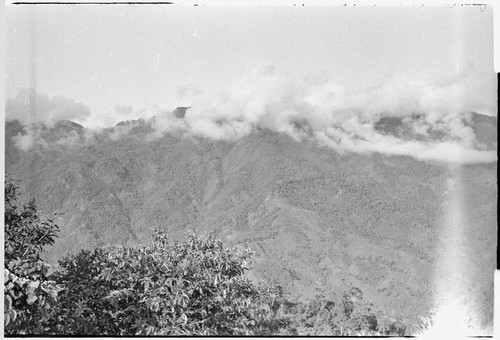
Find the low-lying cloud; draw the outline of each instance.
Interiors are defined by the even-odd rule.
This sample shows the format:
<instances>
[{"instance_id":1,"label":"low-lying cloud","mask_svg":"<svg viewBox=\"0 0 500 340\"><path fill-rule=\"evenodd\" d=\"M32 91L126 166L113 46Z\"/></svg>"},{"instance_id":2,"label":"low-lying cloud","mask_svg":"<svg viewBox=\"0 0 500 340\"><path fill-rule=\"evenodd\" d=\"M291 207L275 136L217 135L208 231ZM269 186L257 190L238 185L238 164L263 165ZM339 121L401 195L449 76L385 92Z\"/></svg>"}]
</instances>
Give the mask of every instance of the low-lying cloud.
<instances>
[{"instance_id":1,"label":"low-lying cloud","mask_svg":"<svg viewBox=\"0 0 500 340\"><path fill-rule=\"evenodd\" d=\"M18 134L12 138L14 145L20 150L25 152L33 149L37 146L43 148L47 148L48 144L42 137L38 136L33 129L29 129L25 134Z\"/></svg>"},{"instance_id":2,"label":"low-lying cloud","mask_svg":"<svg viewBox=\"0 0 500 340\"><path fill-rule=\"evenodd\" d=\"M35 149L46 149L56 147L75 147L85 145L89 145L89 136L95 134L91 131L79 130L68 128L67 125L64 129L56 122L54 125L48 128L43 125L32 125L24 126L24 131L13 136L12 141L15 147L22 151L29 151ZM50 128L56 128L58 131L54 133Z\"/></svg>"},{"instance_id":3,"label":"low-lying cloud","mask_svg":"<svg viewBox=\"0 0 500 340\"><path fill-rule=\"evenodd\" d=\"M299 141L306 139L316 141L319 145L329 147L341 153L351 152L364 154L377 153L388 155L407 155L420 160L459 163L485 163L497 160L496 151L490 150L477 141L472 125L472 111L488 115L496 115L496 78L494 73L489 74L476 72L471 68L453 76L437 78L396 74L376 84L364 84L357 87L343 85L327 74L315 75L293 75L289 73L276 71L272 65L260 65L225 91L220 92L204 91L194 84L182 86L177 93L182 102L188 104L189 110L180 112L160 111L158 107L145 109L142 116L148 118L149 131L144 138L148 141L158 139L169 133L179 133L184 136L234 141L250 134L258 128L284 133ZM49 99L42 97L41 117L48 121L77 118L90 120L88 108L63 97ZM116 105L113 116L118 116L124 120L141 116L141 112L128 105ZM117 125L107 136L113 140L117 140L129 134L132 125ZM22 150L35 141L29 133L16 139L16 143ZM78 143L76 135L67 136L58 144L71 145ZM393 119L387 128L381 128L379 123L383 117ZM20 116L18 107L7 115L7 119ZM79 138L88 142L94 140L91 133L89 138Z\"/></svg>"},{"instance_id":4,"label":"low-lying cloud","mask_svg":"<svg viewBox=\"0 0 500 340\"><path fill-rule=\"evenodd\" d=\"M257 127L285 133L297 140L309 138L340 152L370 153L377 152L389 155L407 155L423 160L472 163L496 161L496 152L482 150L471 127L472 111L493 115L496 111L496 79L494 74L476 73L469 69L456 76L433 81L429 78L398 74L374 86L346 87L327 76L295 76L285 73L278 73L270 64L258 67L223 93L202 92L197 87L195 92L183 87L181 94L190 97L190 107L183 120L167 114L155 116L153 137L174 131L183 131L186 135L197 136L218 140L236 140L249 134ZM376 124L381 117L399 117L411 136L417 137L411 140L377 131Z\"/></svg>"},{"instance_id":5,"label":"low-lying cloud","mask_svg":"<svg viewBox=\"0 0 500 340\"><path fill-rule=\"evenodd\" d=\"M47 148L50 144L44 136L44 131L55 127L58 122L67 120L68 121L83 120L88 118L91 113L90 108L83 104L75 101L64 96L58 96L50 97L40 93L36 93L36 100L35 111L31 113L30 102L30 90L22 89L15 98L7 100L5 106L5 118L7 122L15 120L19 121L23 126L24 131L12 137L12 141L17 148L23 151L29 151L36 147L41 148ZM77 131L72 130L67 133L61 133L61 139L51 143L60 146L75 146L80 144L80 137Z\"/></svg>"},{"instance_id":6,"label":"low-lying cloud","mask_svg":"<svg viewBox=\"0 0 500 340\"><path fill-rule=\"evenodd\" d=\"M6 121L18 120L26 126L32 124L43 125L47 127L52 127L55 122L62 120L83 120L89 117L91 113L90 108L81 103L76 102L64 96L56 96L52 97L39 93L36 94L36 99L35 112L30 112L30 95L29 90L22 89L14 99L8 99L6 103Z\"/></svg>"}]
</instances>

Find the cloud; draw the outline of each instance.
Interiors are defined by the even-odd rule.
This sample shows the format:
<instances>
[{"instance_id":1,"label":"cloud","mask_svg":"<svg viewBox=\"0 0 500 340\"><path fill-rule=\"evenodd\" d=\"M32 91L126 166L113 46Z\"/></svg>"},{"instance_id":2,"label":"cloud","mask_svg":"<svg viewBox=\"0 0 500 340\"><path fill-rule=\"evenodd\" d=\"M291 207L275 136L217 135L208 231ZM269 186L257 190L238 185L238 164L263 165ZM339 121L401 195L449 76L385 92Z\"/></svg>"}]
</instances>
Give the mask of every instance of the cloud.
<instances>
[{"instance_id":1,"label":"cloud","mask_svg":"<svg viewBox=\"0 0 500 340\"><path fill-rule=\"evenodd\" d=\"M167 111L162 111L154 116L151 120L153 132L146 136L146 141L151 141L160 138L164 135L168 133L173 133L179 131L188 131L188 126L184 120L177 117L173 112Z\"/></svg>"},{"instance_id":2,"label":"cloud","mask_svg":"<svg viewBox=\"0 0 500 340\"><path fill-rule=\"evenodd\" d=\"M35 149L43 149L59 147L74 147L92 144L90 137L96 132L83 130L78 131L74 129L69 129L60 125L55 125L49 128L43 125L34 125L32 126L24 126L24 133L19 133L12 137L12 141L17 148L22 151L29 151ZM54 127L54 131L50 129Z\"/></svg>"},{"instance_id":3,"label":"cloud","mask_svg":"<svg viewBox=\"0 0 500 340\"><path fill-rule=\"evenodd\" d=\"M22 151L29 151L35 149L35 147L43 148L47 148L49 144L47 142L35 129L28 129L25 134L18 133L16 136L12 137L12 141L17 148Z\"/></svg>"},{"instance_id":4,"label":"cloud","mask_svg":"<svg viewBox=\"0 0 500 340\"><path fill-rule=\"evenodd\" d=\"M76 130L72 130L63 137L59 138L56 142L57 145L71 147L81 145L81 140L80 135Z\"/></svg>"},{"instance_id":5,"label":"cloud","mask_svg":"<svg viewBox=\"0 0 500 340\"><path fill-rule=\"evenodd\" d=\"M471 127L472 111L494 116L496 109L496 78L494 73L479 73L470 67L459 74L436 78L421 75L395 74L376 85L346 86L328 74L295 76L285 72L279 72L271 65L260 65L223 92L203 91L194 85L179 89L179 95L190 96L189 108L184 119L177 119L171 114L163 114L155 117L153 137L176 131L191 136L196 136L218 140L235 140L247 135L257 127L285 133L298 140L309 138L342 152L370 153L377 152L390 155L408 155L422 160L470 163L496 161L495 151L477 150L478 143ZM381 117L398 117L405 132L400 135L383 134L374 127Z\"/></svg>"},{"instance_id":6,"label":"cloud","mask_svg":"<svg viewBox=\"0 0 500 340\"><path fill-rule=\"evenodd\" d=\"M159 112L160 109L158 105L154 103L146 103L138 108L130 105L121 104L119 105L115 105L113 109L105 112L95 113L83 120L79 120L78 122L86 127L86 128L97 131L104 128L111 128L121 122L126 121L136 120L141 118L148 119L152 117Z\"/></svg>"},{"instance_id":7,"label":"cloud","mask_svg":"<svg viewBox=\"0 0 500 340\"><path fill-rule=\"evenodd\" d=\"M116 141L128 134L128 133L132 128L132 126L128 125L119 125L114 127L109 135L110 139L114 141Z\"/></svg>"},{"instance_id":8,"label":"cloud","mask_svg":"<svg viewBox=\"0 0 500 340\"><path fill-rule=\"evenodd\" d=\"M27 151L37 148L46 148L50 145L67 146L75 146L80 144L80 134L75 130L64 131L69 128L66 123L63 123L64 129L59 124L60 122L87 119L90 115L90 109L86 105L77 102L64 96L58 96L50 97L40 93L36 93L36 104L34 113L30 113L30 91L22 89L15 98L7 100L5 105L6 121L18 120L23 126L24 133L19 133L11 139L18 150ZM57 131L51 132L50 128L57 128Z\"/></svg>"},{"instance_id":9,"label":"cloud","mask_svg":"<svg viewBox=\"0 0 500 340\"><path fill-rule=\"evenodd\" d=\"M351 152L365 154L370 154L375 152L390 155L408 156L425 161L434 161L452 163L486 163L493 162L497 160L496 152L492 151L477 150L459 143L446 141L444 142L425 142L413 140L403 140L390 136L385 136L377 133L365 126L365 132L361 134L357 138L339 129L330 128L325 131L319 131L315 132L315 138L320 145L330 147L341 153Z\"/></svg>"},{"instance_id":10,"label":"cloud","mask_svg":"<svg viewBox=\"0 0 500 340\"><path fill-rule=\"evenodd\" d=\"M90 108L81 103L76 102L63 96L58 96L50 97L44 94L36 93L36 100L35 113L30 113L30 95L28 90L24 89L19 91L18 95L13 99L8 99L6 103L6 121L18 120L25 125L36 124L40 124L49 127L53 126L55 122L62 120L83 120L90 116Z\"/></svg>"},{"instance_id":11,"label":"cloud","mask_svg":"<svg viewBox=\"0 0 500 340\"><path fill-rule=\"evenodd\" d=\"M149 118L145 141L151 141L170 133L175 133L183 136L233 141L248 135L259 128L286 134L299 141L309 139L343 153L350 152L368 154L377 152L388 155L407 155L420 160L457 163L479 163L497 161L496 151L485 149L485 145L478 142L472 126L472 111L490 115L496 115L496 74L476 72L471 66L458 74L436 77L425 75L395 74L377 84L346 85L339 82L329 73L299 75L279 71L271 65L259 65L224 91L204 90L194 84L181 86L177 93L189 109L183 112L160 110L157 105L150 105L139 110L127 105L116 105L114 111L96 120L89 116L88 107L63 97L50 98L40 95L37 119L42 122L53 122L58 119L78 118L90 122L87 126L97 130L93 133L85 133L85 143L95 143L100 135L96 125L106 122L110 124L127 119ZM22 117L28 122L26 100L21 94L16 99L8 102L7 119ZM128 134L132 126L131 122L114 127L107 136L113 140L117 140ZM25 149L37 141L29 134L17 136L16 145ZM64 137L59 144L70 145L77 143L76 135ZM382 119L388 124L384 129L379 126Z\"/></svg>"},{"instance_id":12,"label":"cloud","mask_svg":"<svg viewBox=\"0 0 500 340\"><path fill-rule=\"evenodd\" d=\"M27 133L23 135L19 134L18 134L12 138L13 141L15 146L19 149L23 151L28 151L34 149L35 145L35 138L33 133Z\"/></svg>"}]
</instances>

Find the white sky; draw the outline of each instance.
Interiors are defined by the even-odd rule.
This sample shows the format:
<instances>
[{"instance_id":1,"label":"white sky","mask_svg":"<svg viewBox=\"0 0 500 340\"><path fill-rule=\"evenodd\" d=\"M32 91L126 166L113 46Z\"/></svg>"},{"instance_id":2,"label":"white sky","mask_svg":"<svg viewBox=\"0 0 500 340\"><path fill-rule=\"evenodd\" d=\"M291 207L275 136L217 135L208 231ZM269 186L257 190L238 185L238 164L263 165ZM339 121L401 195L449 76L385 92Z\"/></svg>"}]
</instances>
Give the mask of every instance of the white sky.
<instances>
[{"instance_id":1,"label":"white sky","mask_svg":"<svg viewBox=\"0 0 500 340\"><path fill-rule=\"evenodd\" d=\"M235 8L152 6L37 6L37 91L52 96L63 95L89 106L95 121L111 124L121 120L114 111L115 105L132 105L135 113L123 119L135 118L139 109L158 107L170 110L190 103L178 96L178 89L187 85L196 88L214 90L226 88L260 64L271 64L280 72L300 73L327 74L351 86L375 84L395 74L404 74L409 77L425 75L437 79L446 78L468 70L475 72L493 72L493 12L491 8L481 11L481 7L276 7L253 7ZM6 95L13 98L20 88L29 88L29 55L28 6L6 6Z\"/></svg>"}]
</instances>

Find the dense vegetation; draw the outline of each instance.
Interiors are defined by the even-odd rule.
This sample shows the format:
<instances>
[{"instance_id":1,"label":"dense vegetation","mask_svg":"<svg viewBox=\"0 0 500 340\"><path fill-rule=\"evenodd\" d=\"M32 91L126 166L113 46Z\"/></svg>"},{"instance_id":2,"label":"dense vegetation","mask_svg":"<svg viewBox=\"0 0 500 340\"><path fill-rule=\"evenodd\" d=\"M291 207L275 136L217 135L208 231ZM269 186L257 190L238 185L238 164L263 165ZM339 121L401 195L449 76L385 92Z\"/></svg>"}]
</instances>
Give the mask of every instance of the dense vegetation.
<instances>
[{"instance_id":1,"label":"dense vegetation","mask_svg":"<svg viewBox=\"0 0 500 340\"><path fill-rule=\"evenodd\" d=\"M51 308L56 304L56 284L48 279L49 266L40 259L40 254L44 246L52 245L57 234L58 228L51 219L42 221L33 201L22 207L16 207L17 187L12 180L5 182L5 193L4 262L4 320L6 333L29 333L38 334L44 332L43 324L50 316Z\"/></svg>"},{"instance_id":2,"label":"dense vegetation","mask_svg":"<svg viewBox=\"0 0 500 340\"><path fill-rule=\"evenodd\" d=\"M189 233L186 242L171 241L164 233L154 230L151 244L136 246L111 246L82 251L61 260L56 272L40 258L43 248L53 244L59 230L53 219L42 219L33 201L21 207L17 206L17 186L11 179L5 183L5 274L4 299L5 305L4 324L6 335L183 335L284 335L307 334L315 335L392 334L404 335L406 326L375 313L372 305L363 301L363 292L354 286L339 296L319 291L315 299L306 303L287 301L280 286L265 284L255 284L245 277L246 263L252 252L227 248L211 234Z\"/></svg>"},{"instance_id":3,"label":"dense vegetation","mask_svg":"<svg viewBox=\"0 0 500 340\"><path fill-rule=\"evenodd\" d=\"M58 218L60 233L53 246L45 247L42 258L54 267L63 256L85 249L102 248L108 244L137 245L151 243L150 225L167 231L171 240L185 240L185 229L212 232L228 247L251 248L254 253L248 264L247 278L280 284L290 301L312 301L315 297L317 288L340 295L351 286L361 288L365 301L370 301L389 316L409 325L420 323L420 317L437 308L448 295L447 285L436 285L436 277L443 282L456 282L463 309L471 310L477 335L493 334L493 273L495 269L496 232L496 164L466 166L455 169L402 156L341 154L308 141L298 142L283 134L261 129L236 142L183 138L173 133L152 141L146 138L150 132L146 121L126 122L117 127L93 134L93 139L71 147L57 144L57 140L68 138L78 132L82 139L90 132L66 120L38 133L49 144L27 152L16 149L10 137L21 133L13 122L6 122L6 170L18 177L23 202L33 197L42 212L60 211ZM457 202L456 197L464 197L459 210L462 216L454 227L449 223L450 209ZM454 255L442 251L448 246L458 241L462 250ZM463 275L449 267L450 259L463 264ZM459 239L449 228L457 228L464 233ZM406 332L415 334L411 326Z\"/></svg>"}]
</instances>

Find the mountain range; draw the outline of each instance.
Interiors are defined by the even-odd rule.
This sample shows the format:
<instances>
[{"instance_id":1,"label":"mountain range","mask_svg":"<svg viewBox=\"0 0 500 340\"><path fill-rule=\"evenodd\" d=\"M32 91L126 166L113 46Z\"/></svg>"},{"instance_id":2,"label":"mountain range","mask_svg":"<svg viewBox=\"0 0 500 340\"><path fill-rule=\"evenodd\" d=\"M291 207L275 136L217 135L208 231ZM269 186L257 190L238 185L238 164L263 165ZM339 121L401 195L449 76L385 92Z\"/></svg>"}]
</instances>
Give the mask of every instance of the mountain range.
<instances>
[{"instance_id":1,"label":"mountain range","mask_svg":"<svg viewBox=\"0 0 500 340\"><path fill-rule=\"evenodd\" d=\"M56 210L61 233L54 246L45 253L45 259L54 265L64 255L83 249L115 244L136 244L150 241L152 226L165 231L173 238L182 239L186 230L212 231L227 244L239 248L249 247L255 254L249 265L251 280L265 280L279 284L292 300L309 300L320 290L327 294L339 294L340 290L354 286L361 289L366 299L388 316L412 324L448 298L439 283L448 280L456 283L455 302L467 310L472 323L485 334L491 333L493 318L493 273L495 269L497 184L496 179L497 163L454 165L418 160L408 156L390 156L377 153L369 154L341 153L311 141L298 141L284 134L260 128L236 141L219 141L186 136L173 132L154 139L146 137L152 132L151 120L126 121L91 135L81 125L68 121L59 121L49 127L37 126L36 133L45 143L27 151L20 150L15 139L27 131L19 121L6 121L6 173L17 180L25 199L35 198L37 206L48 216ZM479 142L489 149L497 149L497 118L473 113L472 126ZM381 133L403 137L410 133L403 118L380 118L375 127ZM178 108L172 114L182 119L189 108Z\"/></svg>"}]
</instances>

